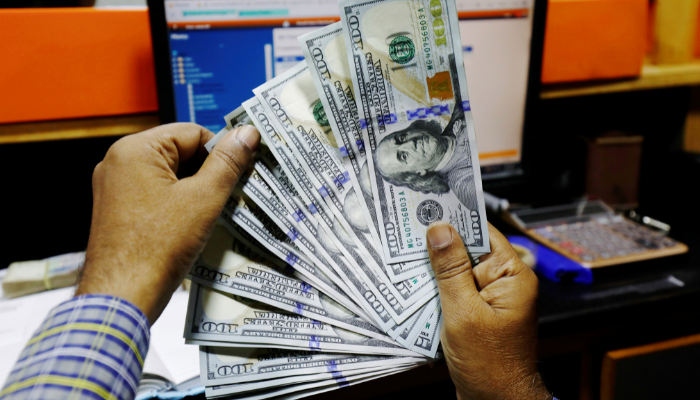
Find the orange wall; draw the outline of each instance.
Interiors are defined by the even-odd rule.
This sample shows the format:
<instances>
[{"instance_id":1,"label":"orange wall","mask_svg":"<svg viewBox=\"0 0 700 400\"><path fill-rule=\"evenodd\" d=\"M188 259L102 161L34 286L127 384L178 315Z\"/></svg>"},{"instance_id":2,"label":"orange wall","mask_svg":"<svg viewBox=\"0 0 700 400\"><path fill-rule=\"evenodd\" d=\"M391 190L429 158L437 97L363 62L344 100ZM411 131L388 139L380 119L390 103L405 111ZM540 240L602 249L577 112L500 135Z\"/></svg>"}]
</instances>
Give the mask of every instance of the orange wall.
<instances>
[{"instance_id":1,"label":"orange wall","mask_svg":"<svg viewBox=\"0 0 700 400\"><path fill-rule=\"evenodd\" d=\"M148 15L148 10L103 10L87 8L61 9L0 9L0 85L0 123L75 118L150 112L158 110ZM542 81L546 83L634 76L640 73L646 48L648 0L549 0L549 4L543 62Z\"/></svg>"},{"instance_id":2,"label":"orange wall","mask_svg":"<svg viewBox=\"0 0 700 400\"><path fill-rule=\"evenodd\" d=\"M14 9L0 10L0 53L2 57L0 64L0 123L85 117L150 112L158 110L148 14L148 10L101 10L81 8L77 9Z\"/></svg>"},{"instance_id":3,"label":"orange wall","mask_svg":"<svg viewBox=\"0 0 700 400\"><path fill-rule=\"evenodd\" d=\"M699 11L698 19L699 23L697 25L695 38L695 42L694 55L696 58L700 58L700 9Z\"/></svg>"},{"instance_id":4,"label":"orange wall","mask_svg":"<svg viewBox=\"0 0 700 400\"><path fill-rule=\"evenodd\" d=\"M543 59L542 82L546 83L627 77L639 75L647 48L648 12L649 5L648 0L549 0Z\"/></svg>"}]
</instances>

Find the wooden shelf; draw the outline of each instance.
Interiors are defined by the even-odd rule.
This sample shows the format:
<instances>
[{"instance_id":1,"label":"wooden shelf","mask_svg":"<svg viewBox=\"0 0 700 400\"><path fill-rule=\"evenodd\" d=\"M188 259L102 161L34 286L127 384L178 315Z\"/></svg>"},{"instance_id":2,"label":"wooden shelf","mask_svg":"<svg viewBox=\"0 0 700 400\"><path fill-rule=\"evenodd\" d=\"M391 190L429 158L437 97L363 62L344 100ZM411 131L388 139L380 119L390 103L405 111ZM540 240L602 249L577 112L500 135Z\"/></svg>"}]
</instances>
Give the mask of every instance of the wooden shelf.
<instances>
[{"instance_id":1,"label":"wooden shelf","mask_svg":"<svg viewBox=\"0 0 700 400\"><path fill-rule=\"evenodd\" d=\"M87 138L127 135L149 129L159 125L158 115L154 113L103 117L79 119L20 123L0 125L0 144Z\"/></svg>"},{"instance_id":2,"label":"wooden shelf","mask_svg":"<svg viewBox=\"0 0 700 400\"><path fill-rule=\"evenodd\" d=\"M541 91L540 98L548 99L630 91L682 86L700 85L700 61L692 63L673 65L657 65L645 64L642 69L641 76L637 78L621 79L601 81L592 81L575 83L553 84L543 85Z\"/></svg>"}]
</instances>

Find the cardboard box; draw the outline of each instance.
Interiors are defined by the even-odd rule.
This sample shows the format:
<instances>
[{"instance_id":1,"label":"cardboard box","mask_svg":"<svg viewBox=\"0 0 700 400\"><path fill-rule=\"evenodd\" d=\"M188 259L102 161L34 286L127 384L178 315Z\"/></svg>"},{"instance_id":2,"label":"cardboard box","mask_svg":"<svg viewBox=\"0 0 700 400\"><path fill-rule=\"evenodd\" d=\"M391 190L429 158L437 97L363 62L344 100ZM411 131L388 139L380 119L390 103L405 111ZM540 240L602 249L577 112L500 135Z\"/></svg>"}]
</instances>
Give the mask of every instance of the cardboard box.
<instances>
[{"instance_id":1,"label":"cardboard box","mask_svg":"<svg viewBox=\"0 0 700 400\"><path fill-rule=\"evenodd\" d=\"M75 118L152 112L158 109L149 21L147 9L127 10L103 10L88 8L63 8L59 9L0 9L0 54L4 55L0 67L0 92L3 96L0 111L0 123Z\"/></svg>"},{"instance_id":2,"label":"cardboard box","mask_svg":"<svg viewBox=\"0 0 700 400\"><path fill-rule=\"evenodd\" d=\"M648 16L649 0L549 0L542 69L542 83L549 83L630 77L638 76L641 72L647 46Z\"/></svg>"},{"instance_id":3,"label":"cardboard box","mask_svg":"<svg viewBox=\"0 0 700 400\"><path fill-rule=\"evenodd\" d=\"M632 209L638 207L638 193L642 151L643 137L616 132L609 132L593 139L587 139L586 193L601 198L605 203L618 209Z\"/></svg>"}]
</instances>

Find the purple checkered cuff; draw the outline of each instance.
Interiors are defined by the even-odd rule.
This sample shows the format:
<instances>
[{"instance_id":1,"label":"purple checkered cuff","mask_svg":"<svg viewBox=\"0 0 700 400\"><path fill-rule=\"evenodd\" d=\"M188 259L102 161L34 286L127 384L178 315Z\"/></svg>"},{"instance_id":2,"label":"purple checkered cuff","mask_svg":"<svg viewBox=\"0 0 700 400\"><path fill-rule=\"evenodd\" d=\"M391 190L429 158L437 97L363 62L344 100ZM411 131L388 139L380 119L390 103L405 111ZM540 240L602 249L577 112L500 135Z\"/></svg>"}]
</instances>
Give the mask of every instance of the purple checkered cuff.
<instances>
[{"instance_id":1,"label":"purple checkered cuff","mask_svg":"<svg viewBox=\"0 0 700 400\"><path fill-rule=\"evenodd\" d=\"M61 399L73 397L122 400L133 399L137 389L150 338L149 323L144 314L135 306L119 298L103 295L81 295L61 304L52 310L23 350L0 394L1 400L28 399Z\"/></svg>"}]
</instances>

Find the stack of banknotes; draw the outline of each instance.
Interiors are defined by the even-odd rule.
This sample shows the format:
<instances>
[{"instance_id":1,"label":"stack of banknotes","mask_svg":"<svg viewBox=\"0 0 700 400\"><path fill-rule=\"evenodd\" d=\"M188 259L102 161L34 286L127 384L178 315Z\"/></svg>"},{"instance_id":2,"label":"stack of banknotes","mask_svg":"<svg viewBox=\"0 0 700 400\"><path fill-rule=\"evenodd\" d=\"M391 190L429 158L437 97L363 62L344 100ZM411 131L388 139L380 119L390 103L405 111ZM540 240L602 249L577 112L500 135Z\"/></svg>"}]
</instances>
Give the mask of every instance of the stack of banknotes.
<instances>
[{"instance_id":1,"label":"stack of banknotes","mask_svg":"<svg viewBox=\"0 0 700 400\"><path fill-rule=\"evenodd\" d=\"M189 276L192 281L185 332L186 342L200 346L201 379L207 396L252 399L303 397L405 371L438 359L442 315L437 285L427 255L426 230L433 221L447 221L456 228L474 259L490 251L474 129L463 64L455 0L346 0L339 3L341 21L298 37L306 60L253 90L254 96L225 117L227 125L206 147L210 151L231 128L248 124L260 130L263 141L253 165L236 186L212 236Z\"/></svg>"},{"instance_id":2,"label":"stack of banknotes","mask_svg":"<svg viewBox=\"0 0 700 400\"><path fill-rule=\"evenodd\" d=\"M8 267L6 275L2 281L3 296L6 298L14 298L53 289L61 288L71 286L76 284L81 269L84 263L85 257L85 252L75 252L52 257L42 260L15 262Z\"/></svg>"}]
</instances>

